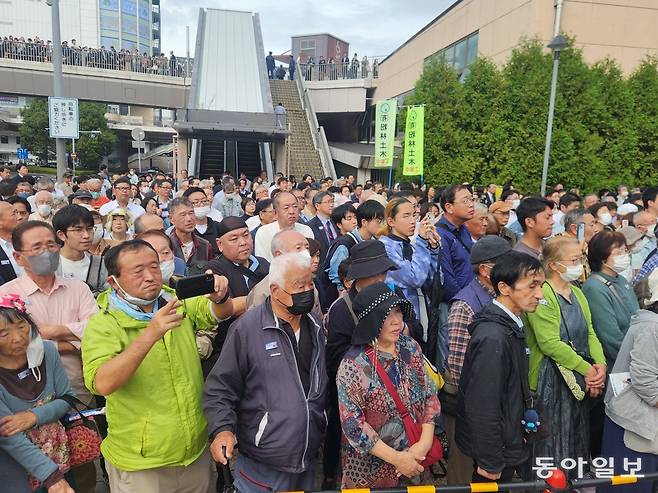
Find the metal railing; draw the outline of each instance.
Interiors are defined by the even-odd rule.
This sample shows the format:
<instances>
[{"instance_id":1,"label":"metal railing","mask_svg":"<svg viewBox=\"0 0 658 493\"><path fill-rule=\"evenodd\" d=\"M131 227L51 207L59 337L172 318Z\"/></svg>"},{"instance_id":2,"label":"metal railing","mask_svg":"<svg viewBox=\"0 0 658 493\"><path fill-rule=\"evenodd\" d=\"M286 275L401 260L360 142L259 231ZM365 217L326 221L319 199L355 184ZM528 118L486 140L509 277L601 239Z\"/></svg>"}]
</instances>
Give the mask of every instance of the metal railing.
<instances>
[{"instance_id":1,"label":"metal railing","mask_svg":"<svg viewBox=\"0 0 658 493\"><path fill-rule=\"evenodd\" d=\"M364 58L339 61L334 61L332 58L327 61L322 58L316 62L312 59L296 64L295 73L299 73L304 80L309 81L355 80L358 79L377 79L379 76L379 60L384 57L362 57ZM286 79L293 80L294 74L291 78L289 66L277 65L272 73L268 74L270 79Z\"/></svg>"},{"instance_id":2,"label":"metal railing","mask_svg":"<svg viewBox=\"0 0 658 493\"><path fill-rule=\"evenodd\" d=\"M114 49L81 47L76 45L69 45L65 41L62 45L63 64L69 66L84 67L156 75L179 77L190 77L192 70L192 63L190 59L190 74L186 73L187 60L183 58L160 56L152 56L147 53L140 54L135 50L123 50L118 51ZM43 63L52 63L52 57L53 45L39 40L27 40L11 38L5 38L0 41L0 58Z\"/></svg>"}]
</instances>

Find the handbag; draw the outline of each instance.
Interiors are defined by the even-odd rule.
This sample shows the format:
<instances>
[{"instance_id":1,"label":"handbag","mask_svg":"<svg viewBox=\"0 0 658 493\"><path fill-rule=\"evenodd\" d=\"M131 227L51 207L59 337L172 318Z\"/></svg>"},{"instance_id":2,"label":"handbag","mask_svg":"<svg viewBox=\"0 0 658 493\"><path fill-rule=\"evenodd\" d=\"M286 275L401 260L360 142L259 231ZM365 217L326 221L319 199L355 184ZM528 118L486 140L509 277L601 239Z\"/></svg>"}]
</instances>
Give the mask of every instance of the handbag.
<instances>
[{"instance_id":1,"label":"handbag","mask_svg":"<svg viewBox=\"0 0 658 493\"><path fill-rule=\"evenodd\" d=\"M403 422L403 424L410 446L416 443L420 440L422 432L422 426L414 421L385 371L378 363L374 355L372 348L367 348L366 354L373 364L379 377L384 384L389 394L392 398ZM420 463L425 469L443 458L443 449L437 437L433 437L432 445L426 455L426 459Z\"/></svg>"},{"instance_id":2,"label":"handbag","mask_svg":"<svg viewBox=\"0 0 658 493\"><path fill-rule=\"evenodd\" d=\"M102 440L101 436L93 416L86 416L80 411L93 409L75 397L69 395L65 395L59 398L70 404L68 405L76 411L77 419L70 421L64 418L61 420L67 437L69 450L69 463L72 468L89 462L93 462L101 456L100 447Z\"/></svg>"},{"instance_id":3,"label":"handbag","mask_svg":"<svg viewBox=\"0 0 658 493\"><path fill-rule=\"evenodd\" d=\"M27 438L45 455L57 465L61 473L66 473L70 468L70 459L67 435L63 425L58 420L50 423L46 423L29 429L24 432ZM29 473L28 476L28 482L31 489L34 491L41 489L41 482Z\"/></svg>"}]
</instances>

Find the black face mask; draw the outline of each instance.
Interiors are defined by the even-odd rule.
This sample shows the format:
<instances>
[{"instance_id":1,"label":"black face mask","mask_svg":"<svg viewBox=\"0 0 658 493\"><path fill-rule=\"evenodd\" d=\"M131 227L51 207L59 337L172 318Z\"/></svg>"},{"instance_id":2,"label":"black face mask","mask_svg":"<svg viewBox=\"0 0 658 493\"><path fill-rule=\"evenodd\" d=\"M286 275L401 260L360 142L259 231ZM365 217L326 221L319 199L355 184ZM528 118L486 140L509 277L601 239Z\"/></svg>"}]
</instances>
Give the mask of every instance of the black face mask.
<instances>
[{"instance_id":1,"label":"black face mask","mask_svg":"<svg viewBox=\"0 0 658 493\"><path fill-rule=\"evenodd\" d=\"M315 303L314 289L302 292L292 294L285 292L291 295L293 305L286 308L291 314L296 315L304 315L309 313L312 309Z\"/></svg>"}]
</instances>

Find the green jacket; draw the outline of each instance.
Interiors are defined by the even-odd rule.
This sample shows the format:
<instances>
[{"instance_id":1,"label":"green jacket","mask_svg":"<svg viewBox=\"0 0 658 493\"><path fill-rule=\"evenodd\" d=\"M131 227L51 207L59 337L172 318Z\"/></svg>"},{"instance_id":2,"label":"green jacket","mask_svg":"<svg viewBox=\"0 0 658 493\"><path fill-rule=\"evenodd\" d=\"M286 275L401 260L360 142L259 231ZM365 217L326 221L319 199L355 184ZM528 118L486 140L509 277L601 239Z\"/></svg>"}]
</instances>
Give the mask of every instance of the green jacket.
<instances>
[{"instance_id":1,"label":"green jacket","mask_svg":"<svg viewBox=\"0 0 658 493\"><path fill-rule=\"evenodd\" d=\"M106 397L106 411L109 428L107 438L102 442L101 449L104 456L114 467L126 471L136 471L168 466L188 465L198 458L207 445L207 424L202 407L203 377L195 339L195 331L209 328L218 324L205 297L183 300L178 312L185 312L185 317L180 326L171 330L152 347L132 377L120 388ZM81 347L85 385L93 393L98 394L95 387L96 372L104 363L121 353L140 335L149 322L135 320L122 311L109 307L109 290L99 294L98 301L101 310L91 317L86 328ZM174 293L167 287L163 288L169 293Z\"/></svg>"},{"instance_id":2,"label":"green jacket","mask_svg":"<svg viewBox=\"0 0 658 493\"><path fill-rule=\"evenodd\" d=\"M620 275L614 277L600 272L596 272L613 285L624 303L619 303L610 288L591 275L584 284L582 289L592 310L592 317L596 333L603 346L609 369L613 367L624 337L630 325L631 318L640 308L634 292L624 277Z\"/></svg>"},{"instance_id":3,"label":"green jacket","mask_svg":"<svg viewBox=\"0 0 658 493\"><path fill-rule=\"evenodd\" d=\"M563 342L560 337L560 329L561 321L560 308L556 294L546 281L542 288L544 296L544 301L538 305L535 312L526 314L526 341L530 350L529 363L529 385L532 390L536 390L538 383L539 373L544 357L548 356L559 364L584 376L590 370L590 364L575 352L567 342ZM588 329L588 338L589 354L596 364L605 364L605 359L602 347L594 331L592 324L592 319L588 303L583 293L579 288L572 286L572 292L580 306L585 318Z\"/></svg>"}]
</instances>

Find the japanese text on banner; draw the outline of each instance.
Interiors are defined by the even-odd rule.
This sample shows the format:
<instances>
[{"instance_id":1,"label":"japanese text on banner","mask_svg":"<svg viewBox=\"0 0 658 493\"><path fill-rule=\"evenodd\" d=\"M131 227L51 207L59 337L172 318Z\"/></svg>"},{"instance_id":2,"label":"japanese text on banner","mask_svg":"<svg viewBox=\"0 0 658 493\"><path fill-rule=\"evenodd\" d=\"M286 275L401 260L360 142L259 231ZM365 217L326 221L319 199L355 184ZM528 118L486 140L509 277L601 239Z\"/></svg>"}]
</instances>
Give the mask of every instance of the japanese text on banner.
<instances>
[{"instance_id":1,"label":"japanese text on banner","mask_svg":"<svg viewBox=\"0 0 658 493\"><path fill-rule=\"evenodd\" d=\"M423 175L424 159L424 106L413 106L408 109L406 122L404 155L403 166L403 175L408 176Z\"/></svg>"},{"instance_id":2,"label":"japanese text on banner","mask_svg":"<svg viewBox=\"0 0 658 493\"><path fill-rule=\"evenodd\" d=\"M376 106L375 129L375 168L385 168L393 166L394 152L394 141L396 130L397 101L394 99L390 100L385 100L377 102Z\"/></svg>"}]
</instances>

